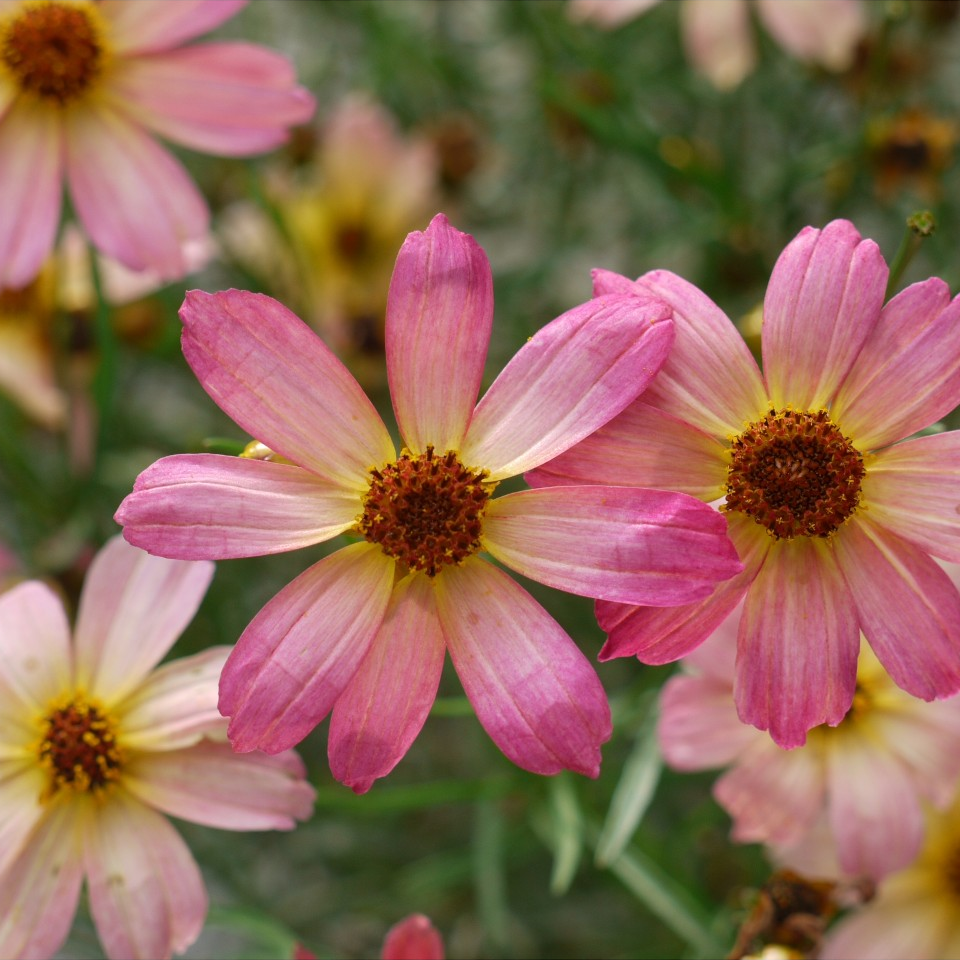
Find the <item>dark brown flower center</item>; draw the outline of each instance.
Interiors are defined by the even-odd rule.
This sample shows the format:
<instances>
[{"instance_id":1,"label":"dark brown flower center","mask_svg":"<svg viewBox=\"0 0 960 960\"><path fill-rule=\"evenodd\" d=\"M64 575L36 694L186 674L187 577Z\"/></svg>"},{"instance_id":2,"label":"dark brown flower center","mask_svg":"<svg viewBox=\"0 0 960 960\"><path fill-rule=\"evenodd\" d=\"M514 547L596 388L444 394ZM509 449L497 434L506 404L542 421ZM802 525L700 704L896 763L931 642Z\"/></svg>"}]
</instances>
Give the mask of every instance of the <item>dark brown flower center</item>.
<instances>
[{"instance_id":1,"label":"dark brown flower center","mask_svg":"<svg viewBox=\"0 0 960 960\"><path fill-rule=\"evenodd\" d=\"M764 418L750 424L732 443L724 509L745 513L767 529L776 538L790 539L798 536L829 537L855 510L859 502L861 482L865 474L862 455L840 431L825 411L771 410Z\"/></svg>"},{"instance_id":2,"label":"dark brown flower center","mask_svg":"<svg viewBox=\"0 0 960 960\"><path fill-rule=\"evenodd\" d=\"M370 487L364 499L364 511L358 523L359 530L369 542L379 544L385 553L414 570L422 571L432 578L445 565L459 563L479 550L483 514L493 484L485 484L486 472L471 470L463 466L452 450L438 457L431 446L424 453L416 455L404 452L399 459L380 469L372 469Z\"/></svg>"},{"instance_id":3,"label":"dark brown flower center","mask_svg":"<svg viewBox=\"0 0 960 960\"><path fill-rule=\"evenodd\" d=\"M92 7L54 2L28 4L7 26L3 33L0 57L13 74L21 89L62 105L84 93L100 73L103 60L103 47Z\"/></svg>"}]
</instances>

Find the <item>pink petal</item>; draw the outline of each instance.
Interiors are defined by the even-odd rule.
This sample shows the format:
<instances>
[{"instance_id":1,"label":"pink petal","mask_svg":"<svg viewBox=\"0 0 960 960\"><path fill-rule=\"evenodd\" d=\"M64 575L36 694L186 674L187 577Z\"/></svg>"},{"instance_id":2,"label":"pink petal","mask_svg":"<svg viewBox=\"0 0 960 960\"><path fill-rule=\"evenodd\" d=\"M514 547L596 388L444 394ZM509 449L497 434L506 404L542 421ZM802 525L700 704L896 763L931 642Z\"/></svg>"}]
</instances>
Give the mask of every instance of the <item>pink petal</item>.
<instances>
[{"instance_id":1,"label":"pink petal","mask_svg":"<svg viewBox=\"0 0 960 960\"><path fill-rule=\"evenodd\" d=\"M243 430L283 456L331 483L366 492L370 468L395 459L395 450L383 422L349 371L305 323L271 297L235 290L216 293L188 292L180 313L184 326L182 341L184 355L206 391Z\"/></svg>"},{"instance_id":2,"label":"pink petal","mask_svg":"<svg viewBox=\"0 0 960 960\"><path fill-rule=\"evenodd\" d=\"M246 0L179 0L174 5L165 0L140 0L136 3L130 3L126 0L101 0L100 9L110 23L110 44L114 51L127 56L169 49L215 28L233 16L246 4Z\"/></svg>"},{"instance_id":3,"label":"pink petal","mask_svg":"<svg viewBox=\"0 0 960 960\"><path fill-rule=\"evenodd\" d=\"M409 233L398 256L389 290L386 318L386 352L390 388L399 429L409 450L423 452L431 444L439 453L459 449L478 395L489 343L493 314L492 274L486 254L473 238L452 228L444 215L436 215L425 232Z\"/></svg>"},{"instance_id":4,"label":"pink petal","mask_svg":"<svg viewBox=\"0 0 960 960\"><path fill-rule=\"evenodd\" d=\"M743 569L726 532L726 520L718 511L687 495L633 487L567 486L517 492L489 502L484 516L483 545L497 560L526 576L567 592L619 602L670 606L689 603L711 594L718 580L728 579Z\"/></svg>"},{"instance_id":5,"label":"pink petal","mask_svg":"<svg viewBox=\"0 0 960 960\"><path fill-rule=\"evenodd\" d=\"M634 18L656 4L660 0L569 0L566 5L570 18L575 21L589 22L601 28L614 28Z\"/></svg>"},{"instance_id":6,"label":"pink petal","mask_svg":"<svg viewBox=\"0 0 960 960\"><path fill-rule=\"evenodd\" d=\"M439 933L433 926L428 917L421 914L413 914L394 925L387 933L382 947L381 960L444 960L445 954L443 941Z\"/></svg>"},{"instance_id":7,"label":"pink petal","mask_svg":"<svg viewBox=\"0 0 960 960\"><path fill-rule=\"evenodd\" d=\"M934 278L904 289L884 307L872 336L868 339L840 390L832 407L831 415L861 451L871 450L899 440L936 421L960 404L960 297L951 302L949 289L943 281Z\"/></svg>"},{"instance_id":8,"label":"pink petal","mask_svg":"<svg viewBox=\"0 0 960 960\"><path fill-rule=\"evenodd\" d=\"M620 413L646 386L660 368L675 339L668 309L662 302L633 296L600 297L571 310L545 326L523 345L479 402L464 439L461 460L466 464L488 470L493 481L527 471L555 457Z\"/></svg>"},{"instance_id":9,"label":"pink petal","mask_svg":"<svg viewBox=\"0 0 960 960\"><path fill-rule=\"evenodd\" d=\"M362 542L344 548L312 566L270 600L243 632L224 669L220 686L220 711L231 719L228 733L236 751L247 752L258 748L275 754L296 744L325 717L356 671L380 627L391 594L395 565L380 549Z\"/></svg>"},{"instance_id":10,"label":"pink petal","mask_svg":"<svg viewBox=\"0 0 960 960\"><path fill-rule=\"evenodd\" d=\"M206 454L169 456L154 463L137 478L133 492L124 499L115 516L129 542L159 555L188 559L218 559L258 556L297 549L325 541L352 528L363 509L358 493L326 482L299 467L281 463Z\"/></svg>"},{"instance_id":11,"label":"pink petal","mask_svg":"<svg viewBox=\"0 0 960 960\"><path fill-rule=\"evenodd\" d=\"M12 759L0 758L0 808L3 812L0 822L0 878L10 866L30 840L33 829L48 811L48 807L37 801L48 785L48 774L36 761L37 727L28 731L29 740L20 736L20 730L16 731L14 739L23 744ZM0 751L5 752L12 744L2 743ZM8 731L1 728L5 740ZM2 894L3 884L0 880L0 898ZM0 927L2 927L2 914L0 914Z\"/></svg>"},{"instance_id":12,"label":"pink petal","mask_svg":"<svg viewBox=\"0 0 960 960\"><path fill-rule=\"evenodd\" d=\"M133 690L168 651L194 616L213 576L213 563L176 561L154 557L130 545L119 536L110 540L96 556L88 572L80 602L75 633L77 685L114 704Z\"/></svg>"},{"instance_id":13,"label":"pink petal","mask_svg":"<svg viewBox=\"0 0 960 960\"><path fill-rule=\"evenodd\" d=\"M875 242L863 239L849 221L835 220L821 230L805 227L780 255L772 273L765 298L762 337L763 366L773 405L780 410L789 404L802 410L828 406L878 322L888 276L887 267Z\"/></svg>"},{"instance_id":14,"label":"pink petal","mask_svg":"<svg viewBox=\"0 0 960 960\"><path fill-rule=\"evenodd\" d=\"M808 730L823 723L837 725L846 714L852 702L856 681L857 659L860 640L857 614L830 544L806 538L776 541L747 594L740 628L735 695L740 719L767 731L782 748L802 746Z\"/></svg>"},{"instance_id":15,"label":"pink petal","mask_svg":"<svg viewBox=\"0 0 960 960\"><path fill-rule=\"evenodd\" d=\"M599 775L600 747L611 735L610 713L603 687L589 662L563 630L535 600L507 574L477 558L470 558L462 566L446 568L438 579L437 602L441 621L455 668L482 725L503 753L518 766L539 774L553 774L567 768L594 778Z\"/></svg>"},{"instance_id":16,"label":"pink petal","mask_svg":"<svg viewBox=\"0 0 960 960\"><path fill-rule=\"evenodd\" d=\"M176 143L217 155L242 156L270 151L288 140L287 127L307 122L315 109L315 100L305 89L296 86L294 71L286 57L249 43L211 43L184 48L121 63L111 78L112 89L131 118Z\"/></svg>"},{"instance_id":17,"label":"pink petal","mask_svg":"<svg viewBox=\"0 0 960 960\"><path fill-rule=\"evenodd\" d=\"M783 3L778 0L758 0L757 8L764 26L783 48L799 59L814 61L834 71L842 71L851 66L860 40L867 29L865 6L858 0L819 0L815 2Z\"/></svg>"},{"instance_id":18,"label":"pink petal","mask_svg":"<svg viewBox=\"0 0 960 960\"><path fill-rule=\"evenodd\" d=\"M200 872L186 844L165 818L123 792L117 792L107 805L94 809L84 825L84 856L91 912L107 957L116 959L132 957L170 957L172 952L182 953L200 934L207 911L207 895Z\"/></svg>"},{"instance_id":19,"label":"pink petal","mask_svg":"<svg viewBox=\"0 0 960 960\"><path fill-rule=\"evenodd\" d=\"M413 574L400 581L395 587L383 622L368 652L333 708L328 743L330 768L335 777L358 793L366 793L376 779L387 775L404 756L421 730L435 699L441 676L446 646L436 607L433 582L426 576Z\"/></svg>"},{"instance_id":20,"label":"pink petal","mask_svg":"<svg viewBox=\"0 0 960 960\"><path fill-rule=\"evenodd\" d=\"M293 751L273 756L259 752L236 754L228 743L204 740L189 748L137 756L124 773L124 786L142 802L167 814L187 821L226 830L292 830L298 820L307 820L313 812L315 790L304 780L305 768Z\"/></svg>"},{"instance_id":21,"label":"pink petal","mask_svg":"<svg viewBox=\"0 0 960 960\"><path fill-rule=\"evenodd\" d=\"M743 0L687 0L680 7L682 34L687 57L693 66L708 78L714 86L721 90L729 90L737 86L755 67L756 55L747 3Z\"/></svg>"},{"instance_id":22,"label":"pink petal","mask_svg":"<svg viewBox=\"0 0 960 960\"><path fill-rule=\"evenodd\" d=\"M912 695L928 701L948 697L960 690L960 592L941 567L923 551L862 517L862 511L854 521L844 526L835 541L839 563L857 608L862 631L880 662L898 685Z\"/></svg>"},{"instance_id":23,"label":"pink petal","mask_svg":"<svg viewBox=\"0 0 960 960\"><path fill-rule=\"evenodd\" d=\"M53 247L61 211L63 168L62 132L59 111L21 98L0 119L0 208L3 212L0 222L0 287L23 287L36 276Z\"/></svg>"}]
</instances>

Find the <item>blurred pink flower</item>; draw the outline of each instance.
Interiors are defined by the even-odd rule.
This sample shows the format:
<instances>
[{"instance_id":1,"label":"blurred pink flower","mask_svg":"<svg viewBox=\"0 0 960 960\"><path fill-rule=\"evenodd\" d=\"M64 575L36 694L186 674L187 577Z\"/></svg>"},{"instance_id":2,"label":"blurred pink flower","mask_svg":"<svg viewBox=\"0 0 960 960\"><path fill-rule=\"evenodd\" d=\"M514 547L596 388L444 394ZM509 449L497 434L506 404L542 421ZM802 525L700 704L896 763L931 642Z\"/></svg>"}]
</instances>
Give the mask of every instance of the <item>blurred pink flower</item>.
<instances>
[{"instance_id":1,"label":"blurred pink flower","mask_svg":"<svg viewBox=\"0 0 960 960\"><path fill-rule=\"evenodd\" d=\"M606 271L595 271L595 294L627 293L660 297L673 306L677 341L662 370L639 401L587 440L527 477L533 485L623 483L677 490L720 503L746 571L718 587L708 600L666 610L600 602L596 612L608 638L600 659L636 655L645 663L667 663L689 654L746 598L739 624L735 693L739 718L769 732L783 747L799 746L812 726L841 723L853 703L861 631L896 684L924 701L948 697L960 690L960 592L934 558L960 563L960 435L955 430L906 440L960 403L960 303L936 277L910 286L883 306L888 270L879 249L845 221L834 221L821 230L806 227L785 249L774 268L765 297L762 334L763 376L735 326L705 294L672 273L654 270L634 282Z\"/></svg>"},{"instance_id":2,"label":"blurred pink flower","mask_svg":"<svg viewBox=\"0 0 960 960\"><path fill-rule=\"evenodd\" d=\"M396 923L388 932L385 938L381 954L381 960L444 960L445 954L443 940L439 933L433 926L429 918L421 914L413 914Z\"/></svg>"},{"instance_id":3,"label":"blurred pink flower","mask_svg":"<svg viewBox=\"0 0 960 960\"><path fill-rule=\"evenodd\" d=\"M865 5L859 0L756 0L754 7L763 26L786 51L800 60L813 62L833 71L841 71L851 66L857 44L866 31ZM737 86L755 67L756 55L747 0L686 0L680 5L681 31L687 56L691 63L719 89L730 89ZM602 27L617 27L653 6L661 0L569 0L570 14L576 19L593 22Z\"/></svg>"},{"instance_id":4,"label":"blurred pink flower","mask_svg":"<svg viewBox=\"0 0 960 960\"><path fill-rule=\"evenodd\" d=\"M154 669L195 613L213 573L213 565L155 559L116 538L108 543L91 564L81 599L73 641L61 602L45 584L27 581L0 596L0 808L0 957L48 957L58 950L69 932L85 876L90 908L104 949L109 957L167 957L186 948L199 935L206 914L207 899L201 875L185 843L160 813L229 830L289 829L312 813L313 793L297 754L236 756L224 736L226 725L216 709L216 683L228 650L213 648Z\"/></svg>"},{"instance_id":5,"label":"blurred pink flower","mask_svg":"<svg viewBox=\"0 0 960 960\"><path fill-rule=\"evenodd\" d=\"M334 776L361 793L396 766L420 730L436 695L446 649L482 724L506 756L524 768L546 775L566 768L597 776L601 744L610 736L610 709L596 673L571 639L525 590L500 569L476 556L482 550L531 579L581 595L655 604L681 604L710 594L716 581L740 571L720 515L690 497L659 491L586 487L512 493L492 500L496 484L552 458L621 411L656 373L674 341L669 309L653 298L601 297L565 313L530 338L475 407L492 329L493 299L490 266L482 249L438 214L426 232L410 234L400 251L389 293L386 324L388 376L404 449L399 456L381 419L352 376L308 327L271 298L237 291L188 294L182 312L184 354L208 393L243 429L288 462L189 454L162 459L142 473L116 515L130 541L158 553L186 558L251 556L291 550L351 532L364 538L316 563L271 600L244 631L223 672L220 703L236 750L281 750L299 741L332 710L328 752Z\"/></svg>"},{"instance_id":6,"label":"blurred pink flower","mask_svg":"<svg viewBox=\"0 0 960 960\"><path fill-rule=\"evenodd\" d=\"M243 6L242 0L138 0L137 4L114 0L7 0L0 9L0 208L0 286L22 287L35 276L52 247L60 217L62 190L66 182L74 209L95 246L133 270L154 269L164 279L178 279L186 270L181 243L206 235L209 216L206 203L177 159L154 141L151 132L193 149L229 156L243 156L270 150L286 140L286 127L306 121L315 109L312 95L297 86L288 60L260 46L232 41L182 47L183 43L223 23Z\"/></svg>"},{"instance_id":7,"label":"blurred pink flower","mask_svg":"<svg viewBox=\"0 0 960 960\"><path fill-rule=\"evenodd\" d=\"M943 808L954 799L960 775L960 697L930 704L911 697L896 686L867 647L861 649L853 707L837 727L820 726L810 732L805 745L789 751L778 747L766 734L740 722L733 703L737 625L733 616L683 662L688 671L672 678L663 688L658 733L664 757L673 768L689 771L730 766L714 785L714 797L733 819L732 836L736 841L770 843L794 867L788 849L804 846L822 817L829 823L843 872L850 876L866 874L877 879L908 864L917 855L923 840L923 798ZM956 584L960 568L951 567L952 578ZM789 643L790 627L783 625Z\"/></svg>"}]
</instances>

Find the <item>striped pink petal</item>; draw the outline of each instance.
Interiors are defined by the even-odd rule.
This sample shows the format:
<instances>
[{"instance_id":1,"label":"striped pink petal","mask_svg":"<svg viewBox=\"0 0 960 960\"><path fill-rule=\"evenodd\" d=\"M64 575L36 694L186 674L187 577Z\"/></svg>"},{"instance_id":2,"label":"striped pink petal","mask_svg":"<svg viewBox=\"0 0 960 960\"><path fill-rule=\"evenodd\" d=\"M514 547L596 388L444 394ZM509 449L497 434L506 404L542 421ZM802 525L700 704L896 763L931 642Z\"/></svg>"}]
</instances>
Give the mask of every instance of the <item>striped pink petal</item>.
<instances>
[{"instance_id":1,"label":"striped pink petal","mask_svg":"<svg viewBox=\"0 0 960 960\"><path fill-rule=\"evenodd\" d=\"M246 0L180 0L176 3L170 3L166 0L138 0L137 4L124 0L101 0L100 8L110 23L110 44L116 52L125 55L151 53L169 49L215 28L236 14L246 4Z\"/></svg>"}]
</instances>

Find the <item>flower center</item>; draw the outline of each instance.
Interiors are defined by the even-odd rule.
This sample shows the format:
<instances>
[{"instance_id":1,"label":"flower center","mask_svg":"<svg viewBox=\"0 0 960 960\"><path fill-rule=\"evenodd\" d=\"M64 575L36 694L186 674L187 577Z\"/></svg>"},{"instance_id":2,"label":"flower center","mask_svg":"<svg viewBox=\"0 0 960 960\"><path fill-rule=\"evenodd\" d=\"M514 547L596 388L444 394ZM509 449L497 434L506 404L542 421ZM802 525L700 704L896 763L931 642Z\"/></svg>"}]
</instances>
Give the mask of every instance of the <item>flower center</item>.
<instances>
[{"instance_id":1,"label":"flower center","mask_svg":"<svg viewBox=\"0 0 960 960\"><path fill-rule=\"evenodd\" d=\"M111 784L118 780L123 762L123 755L116 739L116 727L113 718L98 706L77 695L54 706L42 721L43 732L38 752L41 764L50 773L50 785L43 799L50 799L62 789L70 788L79 793L103 794Z\"/></svg>"},{"instance_id":2,"label":"flower center","mask_svg":"<svg viewBox=\"0 0 960 960\"><path fill-rule=\"evenodd\" d=\"M444 565L460 563L479 549L483 513L493 485L484 483L486 471L473 471L463 466L452 450L438 457L429 445L425 453L413 455L405 451L398 460L380 469L372 469L370 487L364 499L364 511L358 523L359 530L369 542L379 544L385 553L414 570L422 571L433 578Z\"/></svg>"},{"instance_id":3,"label":"flower center","mask_svg":"<svg viewBox=\"0 0 960 960\"><path fill-rule=\"evenodd\" d=\"M46 2L26 4L23 10L7 25L2 37L0 57L13 74L21 89L62 105L84 93L101 72L103 57L101 33L94 8L88 5Z\"/></svg>"},{"instance_id":4,"label":"flower center","mask_svg":"<svg viewBox=\"0 0 960 960\"><path fill-rule=\"evenodd\" d=\"M829 537L854 512L859 502L861 482L865 474L862 455L841 432L824 411L771 410L764 418L749 425L731 444L732 459L728 472L725 509L745 513L767 529L777 539L789 539L799 536Z\"/></svg>"}]
</instances>

